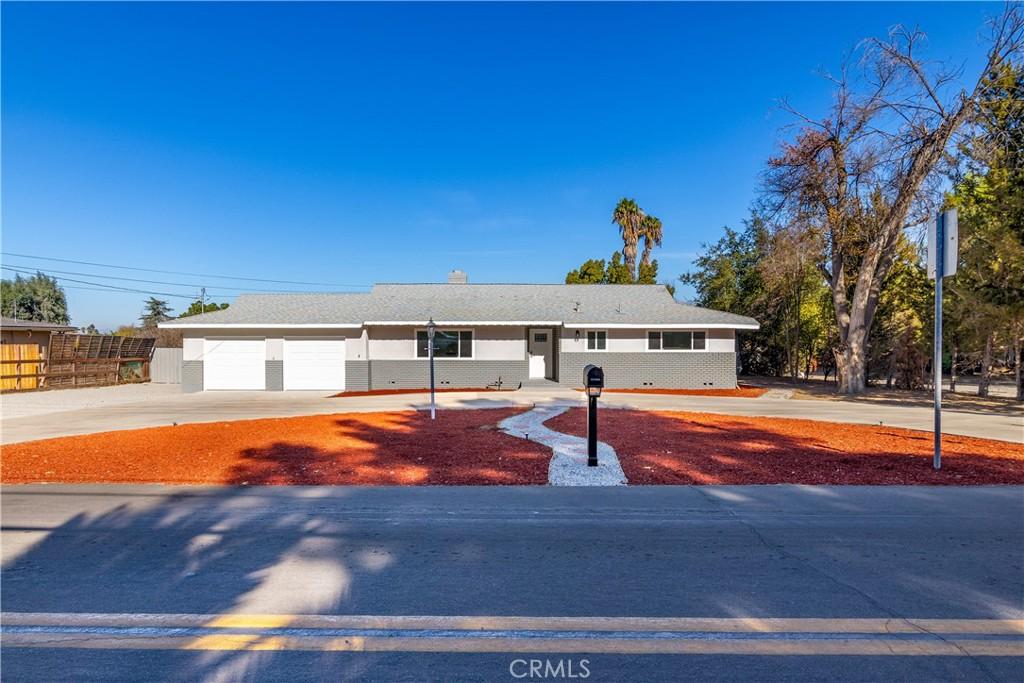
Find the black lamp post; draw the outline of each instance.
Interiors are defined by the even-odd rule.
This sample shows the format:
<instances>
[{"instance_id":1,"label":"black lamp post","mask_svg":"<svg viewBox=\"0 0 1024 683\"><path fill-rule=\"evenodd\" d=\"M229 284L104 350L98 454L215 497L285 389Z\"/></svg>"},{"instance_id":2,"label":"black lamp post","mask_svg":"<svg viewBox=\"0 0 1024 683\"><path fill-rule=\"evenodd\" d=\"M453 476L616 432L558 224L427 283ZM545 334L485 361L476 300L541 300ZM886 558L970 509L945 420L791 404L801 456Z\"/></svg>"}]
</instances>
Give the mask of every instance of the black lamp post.
<instances>
[{"instance_id":1,"label":"black lamp post","mask_svg":"<svg viewBox=\"0 0 1024 683\"><path fill-rule=\"evenodd\" d=\"M587 464L591 467L598 467L597 448L597 399L601 394L604 383L603 368L589 364L584 369L584 384L588 398L588 430L587 434L588 458Z\"/></svg>"},{"instance_id":2,"label":"black lamp post","mask_svg":"<svg viewBox=\"0 0 1024 683\"><path fill-rule=\"evenodd\" d=\"M430 415L432 420L436 419L435 394L434 346L434 341L436 330L436 323L430 318L427 324L428 354L429 362L430 392Z\"/></svg>"}]
</instances>

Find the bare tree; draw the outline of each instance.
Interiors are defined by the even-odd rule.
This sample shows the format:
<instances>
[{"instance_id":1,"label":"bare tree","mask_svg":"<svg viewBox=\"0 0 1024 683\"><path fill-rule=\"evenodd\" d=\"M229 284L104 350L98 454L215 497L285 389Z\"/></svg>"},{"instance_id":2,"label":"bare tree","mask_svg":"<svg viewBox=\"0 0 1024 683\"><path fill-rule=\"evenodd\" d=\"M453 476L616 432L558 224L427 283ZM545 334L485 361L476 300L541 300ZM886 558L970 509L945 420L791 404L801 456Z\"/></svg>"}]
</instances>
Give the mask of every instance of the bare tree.
<instances>
[{"instance_id":1,"label":"bare tree","mask_svg":"<svg viewBox=\"0 0 1024 683\"><path fill-rule=\"evenodd\" d=\"M958 133L976 110L975 103L983 94L985 76L998 65L1018 54L1024 44L1024 18L1017 3L1007 5L999 18L991 22L986 63L968 88L954 89L964 74L923 60L917 53L924 36L920 31L894 27L886 40L866 40L837 76L828 77L836 92L829 116L818 121L785 106L799 121L797 134L770 161L765 180L766 199L771 211L789 215L787 222L819 233L824 248L817 254L820 269L831 290L838 331L838 343L834 350L841 393L861 393L866 387L867 342L882 286L892 265L900 234L910 225L919 224L935 207L938 172Z\"/></svg>"}]
</instances>

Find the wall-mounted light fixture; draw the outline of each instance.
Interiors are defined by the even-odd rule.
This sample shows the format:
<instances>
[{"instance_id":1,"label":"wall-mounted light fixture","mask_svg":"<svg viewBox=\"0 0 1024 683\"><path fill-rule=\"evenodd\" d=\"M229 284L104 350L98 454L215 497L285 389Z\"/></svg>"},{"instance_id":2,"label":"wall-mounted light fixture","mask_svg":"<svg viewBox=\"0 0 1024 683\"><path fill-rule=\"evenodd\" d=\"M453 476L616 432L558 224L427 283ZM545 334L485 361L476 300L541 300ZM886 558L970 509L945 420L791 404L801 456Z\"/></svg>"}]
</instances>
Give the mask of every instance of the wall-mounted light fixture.
<instances>
[{"instance_id":1,"label":"wall-mounted light fixture","mask_svg":"<svg viewBox=\"0 0 1024 683\"><path fill-rule=\"evenodd\" d=\"M579 342L580 340L580 331L578 330L575 331L574 340L575 342Z\"/></svg>"}]
</instances>

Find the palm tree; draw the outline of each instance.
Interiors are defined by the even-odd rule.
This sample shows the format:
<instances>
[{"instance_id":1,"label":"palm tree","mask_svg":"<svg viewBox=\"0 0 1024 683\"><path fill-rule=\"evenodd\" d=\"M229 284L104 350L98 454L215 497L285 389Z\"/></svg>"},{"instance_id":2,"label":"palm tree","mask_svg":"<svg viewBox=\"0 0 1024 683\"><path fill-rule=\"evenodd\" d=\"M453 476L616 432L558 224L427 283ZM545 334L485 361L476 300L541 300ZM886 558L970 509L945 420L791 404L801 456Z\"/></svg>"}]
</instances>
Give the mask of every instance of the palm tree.
<instances>
[{"instance_id":1,"label":"palm tree","mask_svg":"<svg viewBox=\"0 0 1024 683\"><path fill-rule=\"evenodd\" d=\"M636 281L636 262L637 248L642 232L642 225L644 214L634 199L622 198L613 211L612 222L619 226L624 245L623 250L624 261L632 281Z\"/></svg>"},{"instance_id":2,"label":"palm tree","mask_svg":"<svg viewBox=\"0 0 1024 683\"><path fill-rule=\"evenodd\" d=\"M644 241L643 249L640 263L642 268L646 268L650 266L650 255L653 247L660 247L662 242L663 232L663 227L660 219L651 215L645 215L642 220L641 225L641 235Z\"/></svg>"}]
</instances>

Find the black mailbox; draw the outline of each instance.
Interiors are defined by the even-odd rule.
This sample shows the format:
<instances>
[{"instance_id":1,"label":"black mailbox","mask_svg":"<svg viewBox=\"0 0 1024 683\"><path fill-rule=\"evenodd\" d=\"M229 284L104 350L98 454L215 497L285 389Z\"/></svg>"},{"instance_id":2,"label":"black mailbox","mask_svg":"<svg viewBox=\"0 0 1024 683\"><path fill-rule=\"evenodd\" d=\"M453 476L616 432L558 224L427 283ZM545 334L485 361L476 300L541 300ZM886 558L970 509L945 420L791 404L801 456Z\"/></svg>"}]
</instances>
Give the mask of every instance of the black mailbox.
<instances>
[{"instance_id":1,"label":"black mailbox","mask_svg":"<svg viewBox=\"0 0 1024 683\"><path fill-rule=\"evenodd\" d=\"M604 374L602 368L592 364L587 364L584 369L584 384L588 399L588 433L587 444L588 456L587 465L593 467L598 466L597 449L597 398L601 393L604 383Z\"/></svg>"},{"instance_id":2,"label":"black mailbox","mask_svg":"<svg viewBox=\"0 0 1024 683\"><path fill-rule=\"evenodd\" d=\"M584 385L588 396L600 396L604 383L604 375L602 367L591 364L587 364L584 369Z\"/></svg>"}]
</instances>

